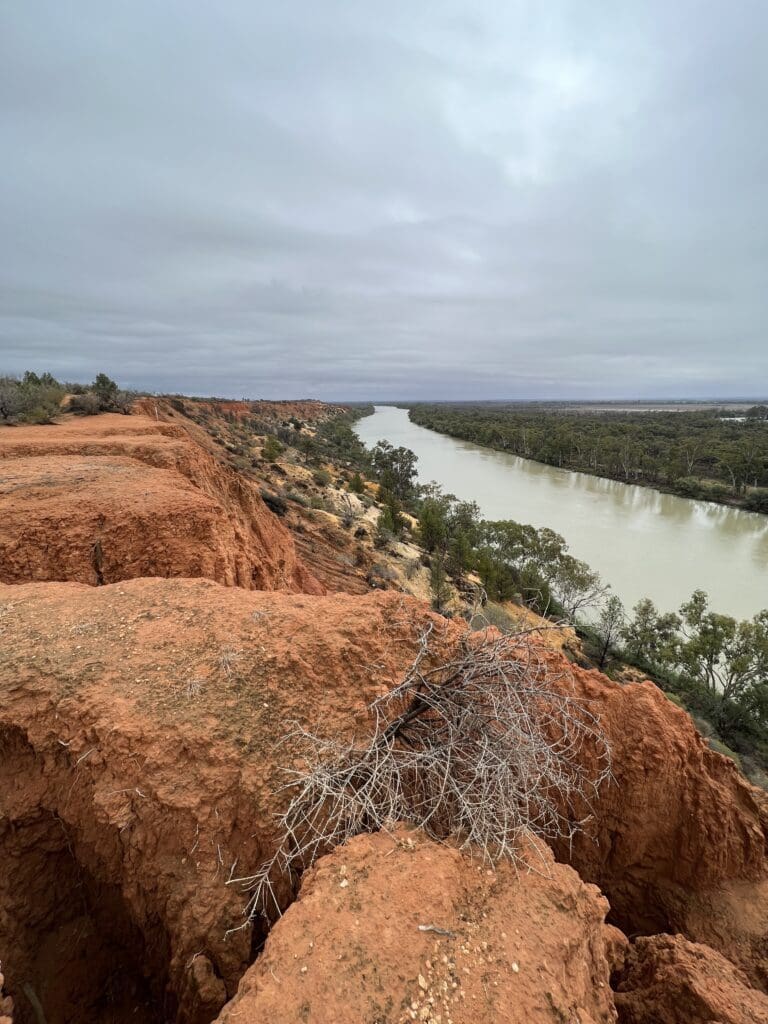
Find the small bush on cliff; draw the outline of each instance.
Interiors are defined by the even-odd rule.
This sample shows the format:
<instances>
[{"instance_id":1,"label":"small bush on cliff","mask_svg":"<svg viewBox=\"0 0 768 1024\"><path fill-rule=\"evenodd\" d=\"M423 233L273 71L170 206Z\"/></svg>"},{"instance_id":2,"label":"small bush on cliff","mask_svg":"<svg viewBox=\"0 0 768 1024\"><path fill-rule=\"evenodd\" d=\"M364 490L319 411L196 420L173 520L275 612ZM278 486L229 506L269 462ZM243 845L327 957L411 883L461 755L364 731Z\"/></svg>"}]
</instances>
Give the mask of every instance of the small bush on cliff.
<instances>
[{"instance_id":1,"label":"small bush on cliff","mask_svg":"<svg viewBox=\"0 0 768 1024\"><path fill-rule=\"evenodd\" d=\"M382 829L397 821L409 822L437 840L453 837L461 846L477 849L488 863L517 859L520 841L527 832L549 840L570 837L581 829L589 810L589 799L610 775L609 750L597 718L586 704L573 696L566 679L556 678L524 633L492 639L477 633L463 643L449 661L437 658L430 649L431 627L422 634L419 654L402 682L368 706L372 732L366 740L348 742L300 731L291 737L305 747L307 768L293 772L293 797L280 821L283 839L275 855L253 876L229 880L249 891L248 921L260 913L269 918L280 912L273 887L312 865L321 854L359 833Z\"/></svg>"},{"instance_id":2,"label":"small bush on cliff","mask_svg":"<svg viewBox=\"0 0 768 1024\"><path fill-rule=\"evenodd\" d=\"M96 415L102 411L100 398L92 392L86 392L82 394L73 396L69 406L72 411L81 415Z\"/></svg>"},{"instance_id":3,"label":"small bush on cliff","mask_svg":"<svg viewBox=\"0 0 768 1024\"><path fill-rule=\"evenodd\" d=\"M111 407L118 393L118 385L104 373L99 373L91 386L92 392L96 395L104 409Z\"/></svg>"},{"instance_id":4,"label":"small bush on cliff","mask_svg":"<svg viewBox=\"0 0 768 1024\"><path fill-rule=\"evenodd\" d=\"M283 452L284 448L280 441L275 437L270 435L266 439L263 446L262 451L263 458L270 463L274 463Z\"/></svg>"},{"instance_id":5,"label":"small bush on cliff","mask_svg":"<svg viewBox=\"0 0 768 1024\"><path fill-rule=\"evenodd\" d=\"M273 492L262 489L261 496L265 503L272 512L281 517L285 515L288 510L287 503L284 497Z\"/></svg>"},{"instance_id":6,"label":"small bush on cliff","mask_svg":"<svg viewBox=\"0 0 768 1024\"><path fill-rule=\"evenodd\" d=\"M126 415L130 414L136 396L134 393L122 390L119 390L113 398L113 411Z\"/></svg>"},{"instance_id":7,"label":"small bush on cliff","mask_svg":"<svg viewBox=\"0 0 768 1024\"><path fill-rule=\"evenodd\" d=\"M14 422L23 407L22 397L19 388L17 379L5 376L0 378L0 419L7 423Z\"/></svg>"},{"instance_id":8,"label":"small bush on cliff","mask_svg":"<svg viewBox=\"0 0 768 1024\"><path fill-rule=\"evenodd\" d=\"M7 423L22 422L37 424L51 423L61 410L61 403L64 396L64 389L50 373L37 374L28 370L21 379L8 376L0 377L0 420Z\"/></svg>"},{"instance_id":9,"label":"small bush on cliff","mask_svg":"<svg viewBox=\"0 0 768 1024\"><path fill-rule=\"evenodd\" d=\"M365 494L365 484L359 472L355 472L349 483L349 490L354 493L360 495Z\"/></svg>"}]
</instances>

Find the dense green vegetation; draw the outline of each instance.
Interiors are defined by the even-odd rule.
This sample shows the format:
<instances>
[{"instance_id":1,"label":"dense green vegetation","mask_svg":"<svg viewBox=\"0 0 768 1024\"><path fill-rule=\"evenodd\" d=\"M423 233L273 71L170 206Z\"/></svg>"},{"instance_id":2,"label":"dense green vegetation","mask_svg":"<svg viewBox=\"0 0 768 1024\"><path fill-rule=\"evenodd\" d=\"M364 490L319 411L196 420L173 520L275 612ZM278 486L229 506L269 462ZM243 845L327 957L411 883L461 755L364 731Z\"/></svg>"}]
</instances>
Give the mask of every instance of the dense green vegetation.
<instances>
[{"instance_id":1,"label":"dense green vegetation","mask_svg":"<svg viewBox=\"0 0 768 1024\"><path fill-rule=\"evenodd\" d=\"M659 412L574 412L548 407L500 403L479 404L442 403L413 405L408 412L413 422L449 435L554 466L666 490L685 496L738 505L754 511L768 512L768 406L760 405L750 408L742 419L735 419L722 410Z\"/></svg>"},{"instance_id":2,"label":"dense green vegetation","mask_svg":"<svg viewBox=\"0 0 768 1024\"><path fill-rule=\"evenodd\" d=\"M64 400L69 395L68 410L85 415L90 415L105 411L128 412L135 396L119 389L118 385L105 374L100 373L90 385L60 382L47 372L40 375L27 370L22 377L0 376L0 423L10 424L17 423L46 424L52 422L55 416L61 413Z\"/></svg>"},{"instance_id":3,"label":"dense green vegetation","mask_svg":"<svg viewBox=\"0 0 768 1024\"><path fill-rule=\"evenodd\" d=\"M623 619L616 641L619 655L645 669L668 689L679 696L690 711L703 716L730 748L743 755L745 762L757 764L764 771L768 766L768 610L763 610L751 619L740 621L710 609L707 595L698 589L688 601L682 604L677 614L660 614L648 598L637 603L630 619Z\"/></svg>"}]
</instances>

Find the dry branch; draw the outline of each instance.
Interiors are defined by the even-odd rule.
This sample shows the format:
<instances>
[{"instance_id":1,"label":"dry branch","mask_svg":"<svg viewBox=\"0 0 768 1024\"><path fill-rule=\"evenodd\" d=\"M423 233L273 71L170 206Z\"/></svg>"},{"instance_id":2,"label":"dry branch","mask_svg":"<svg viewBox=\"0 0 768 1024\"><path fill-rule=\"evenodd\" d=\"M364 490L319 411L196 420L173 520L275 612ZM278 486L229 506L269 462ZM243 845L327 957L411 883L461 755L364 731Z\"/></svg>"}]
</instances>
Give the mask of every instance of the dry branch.
<instances>
[{"instance_id":1,"label":"dry branch","mask_svg":"<svg viewBox=\"0 0 768 1024\"><path fill-rule=\"evenodd\" d=\"M477 850L491 864L506 858L517 864L520 840L526 832L550 840L572 837L585 823L590 799L610 774L609 751L596 714L572 694L567 676L553 674L528 632L510 635L475 634L465 640L452 660L436 665L430 651L431 626L421 636L418 654L402 682L368 707L373 730L364 742L325 738L300 729L290 735L304 746L307 768L294 773L286 788L294 794L279 821L283 840L274 856L253 876L230 880L247 890L246 922L260 913L270 920L281 913L274 886L312 865L318 857L357 834L386 828L399 821L409 822L437 840L453 837L461 847Z\"/></svg>"}]
</instances>

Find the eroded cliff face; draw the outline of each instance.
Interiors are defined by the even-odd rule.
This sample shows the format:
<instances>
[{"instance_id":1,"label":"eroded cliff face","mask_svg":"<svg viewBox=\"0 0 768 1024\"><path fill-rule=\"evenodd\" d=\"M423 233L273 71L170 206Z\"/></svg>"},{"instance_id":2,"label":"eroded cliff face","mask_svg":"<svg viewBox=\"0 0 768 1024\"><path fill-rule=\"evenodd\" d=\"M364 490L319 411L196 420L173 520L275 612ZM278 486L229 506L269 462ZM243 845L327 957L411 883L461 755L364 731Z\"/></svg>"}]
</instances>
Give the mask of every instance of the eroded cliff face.
<instances>
[{"instance_id":1,"label":"eroded cliff face","mask_svg":"<svg viewBox=\"0 0 768 1024\"><path fill-rule=\"evenodd\" d=\"M675 706L650 682L619 685L597 672L572 667L567 671L575 694L599 711L601 725L610 739L613 781L604 787L592 807L591 820L568 848L558 848L558 855L575 866L582 877L599 885L611 902L611 920L632 935L681 930L697 938L704 931L693 921L690 896L719 892L729 879L749 880L748 888L755 894L758 882L765 875L768 822L762 793L746 781L732 761L710 750L686 713ZM559 655L543 649L554 669L563 664ZM588 761L595 752L585 749L581 756Z\"/></svg>"},{"instance_id":2,"label":"eroded cliff face","mask_svg":"<svg viewBox=\"0 0 768 1024\"><path fill-rule=\"evenodd\" d=\"M206 577L229 586L320 594L324 589L298 557L291 535L265 505L256 486L216 460L190 429L143 415L75 418L51 427L21 427L0 431L0 582L13 583L37 580L69 580L96 585L140 576Z\"/></svg>"},{"instance_id":3,"label":"eroded cliff face","mask_svg":"<svg viewBox=\"0 0 768 1024\"><path fill-rule=\"evenodd\" d=\"M215 417L225 417L240 422L256 419L272 426L287 425L292 419L310 427L327 421L347 411L347 407L327 403L316 400L270 400L239 401L208 399L183 399L182 406L188 408L193 407L200 411L208 412ZM152 415L156 407L168 406L170 400L141 399L137 404L138 408Z\"/></svg>"},{"instance_id":4,"label":"eroded cliff face","mask_svg":"<svg viewBox=\"0 0 768 1024\"><path fill-rule=\"evenodd\" d=\"M28 984L42 1002L48 1024L92 1020L135 1020L128 1010L137 1007L145 1020L209 1021L230 996L263 936L249 928L226 934L242 924L243 893L226 880L255 869L275 848L274 821L286 767L295 755L281 742L294 723L339 730L354 727L355 711L403 672L429 612L391 595L323 598L227 589L206 580L141 579L99 588L54 583L0 587L0 693L0 756L4 783L0 790L0 954L19 1023L34 1020L23 986ZM288 878L279 899L288 904L293 894Z\"/></svg>"},{"instance_id":5,"label":"eroded cliff face","mask_svg":"<svg viewBox=\"0 0 768 1024\"><path fill-rule=\"evenodd\" d=\"M616 993L615 999L622 1024L679 1024L684 1021L688 1024L752 1024L768 1021L768 996L752 988L748 977L725 958L707 946L690 942L681 935L656 935L637 940L628 955L626 963L615 979Z\"/></svg>"},{"instance_id":6,"label":"eroded cliff face","mask_svg":"<svg viewBox=\"0 0 768 1024\"><path fill-rule=\"evenodd\" d=\"M549 652L561 682L592 701L611 740L615 781L596 796L591 830L558 855L573 867L540 860L540 876L494 871L425 840L365 836L332 853L305 879L303 894L265 942L264 928L240 927L245 894L228 880L252 873L276 846L275 815L284 801L282 768L294 766L298 752L282 739L296 724L338 734L362 728L364 705L399 680L415 656L425 624L432 623L435 657L449 657L467 627L433 615L423 604L394 593L319 596L245 591L201 579L136 579L96 588L67 582L0 586L0 765L0 952L7 993L15 999L17 1024L35 1020L27 988L39 999L49 1024L97 1020L186 1022L290 1020L313 1007L311 1019L359 1020L383 998L382 1020L508 1020L514 993L532 1022L609 1021L614 1009L607 976L613 970L620 1022L645 1022L637 1006L662 999L666 946L635 942L637 934L673 930L718 949L717 974L755 1001L768 946L765 917L745 908L764 905L766 830L759 799L727 760L705 748L685 716L649 685L620 686L595 673L574 671L561 655ZM663 1023L681 1021L682 995L675 994ZM277 889L284 907L294 899L292 878ZM605 914L634 940L602 924ZM434 925L454 934L421 931L417 924ZM225 1009L243 978L238 1002Z\"/></svg>"}]
</instances>

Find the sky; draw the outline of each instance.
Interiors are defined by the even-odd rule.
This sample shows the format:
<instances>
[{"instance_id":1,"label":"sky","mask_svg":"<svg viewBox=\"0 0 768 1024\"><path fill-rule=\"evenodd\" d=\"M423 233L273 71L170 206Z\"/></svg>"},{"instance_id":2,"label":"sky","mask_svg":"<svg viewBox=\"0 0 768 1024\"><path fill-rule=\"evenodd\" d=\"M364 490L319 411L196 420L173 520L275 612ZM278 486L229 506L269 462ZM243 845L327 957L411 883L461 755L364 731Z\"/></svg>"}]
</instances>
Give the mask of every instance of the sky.
<instances>
[{"instance_id":1,"label":"sky","mask_svg":"<svg viewBox=\"0 0 768 1024\"><path fill-rule=\"evenodd\" d=\"M87 380L103 369L126 387L234 397L317 397L329 399L496 398L760 397L768 393L768 8L764 0L462 0L283 0L278 4L233 0L0 0L0 374L49 369L65 380Z\"/></svg>"}]
</instances>

